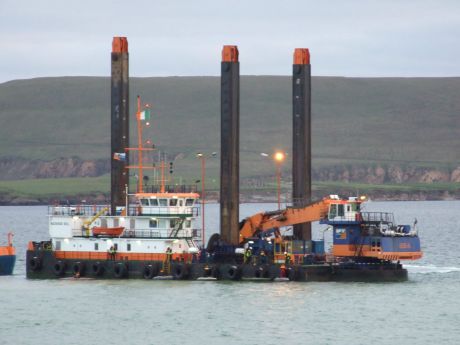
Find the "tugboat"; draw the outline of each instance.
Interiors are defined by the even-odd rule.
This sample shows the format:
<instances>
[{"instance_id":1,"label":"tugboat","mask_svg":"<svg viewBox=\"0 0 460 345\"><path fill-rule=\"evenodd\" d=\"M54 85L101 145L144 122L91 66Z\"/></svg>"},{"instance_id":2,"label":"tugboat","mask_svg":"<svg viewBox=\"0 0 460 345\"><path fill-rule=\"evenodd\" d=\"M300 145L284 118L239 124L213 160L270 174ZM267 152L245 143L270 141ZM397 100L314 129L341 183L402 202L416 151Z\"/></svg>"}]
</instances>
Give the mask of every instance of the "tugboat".
<instances>
[{"instance_id":1,"label":"tugboat","mask_svg":"<svg viewBox=\"0 0 460 345\"><path fill-rule=\"evenodd\" d=\"M153 277L159 274L171 275L170 262L176 262L176 273L183 268L183 264L190 262L199 251L200 231L192 226L199 211L197 200L199 196L192 187L180 186L163 186L157 191L137 193L133 196L135 203L113 215L109 213L107 206L95 205L49 206L49 228L51 240L44 242L30 242L27 257L27 277L32 278L45 278L77 276L90 276L104 278L121 278L130 277Z\"/></svg>"},{"instance_id":2,"label":"tugboat","mask_svg":"<svg viewBox=\"0 0 460 345\"><path fill-rule=\"evenodd\" d=\"M9 232L8 235L8 245L6 246L0 246L0 275L11 275L13 272L15 264L16 259L15 248L14 248L12 243L13 233Z\"/></svg>"},{"instance_id":3,"label":"tugboat","mask_svg":"<svg viewBox=\"0 0 460 345\"><path fill-rule=\"evenodd\" d=\"M124 152L113 156L114 161L126 161L127 152L137 153L137 164L126 165L126 170L137 169L137 192L129 195L129 188L126 184L124 206L117 206L112 213L110 205L74 205L52 206L48 207L50 241L41 242L30 242L27 254L27 278L75 277L122 278L146 278L171 276L174 269L175 276L184 277L189 274L186 264L197 260L201 238L201 230L195 227L196 218L200 214L199 197L195 185L166 184L167 180L165 169L167 165L163 158L145 167L146 156L155 149L143 147L142 136L142 129L150 118L148 105L142 108L139 95L137 117L139 146L135 148L126 148ZM147 169L154 169L159 172L159 184L149 185L144 184L151 178L143 173Z\"/></svg>"}]
</instances>

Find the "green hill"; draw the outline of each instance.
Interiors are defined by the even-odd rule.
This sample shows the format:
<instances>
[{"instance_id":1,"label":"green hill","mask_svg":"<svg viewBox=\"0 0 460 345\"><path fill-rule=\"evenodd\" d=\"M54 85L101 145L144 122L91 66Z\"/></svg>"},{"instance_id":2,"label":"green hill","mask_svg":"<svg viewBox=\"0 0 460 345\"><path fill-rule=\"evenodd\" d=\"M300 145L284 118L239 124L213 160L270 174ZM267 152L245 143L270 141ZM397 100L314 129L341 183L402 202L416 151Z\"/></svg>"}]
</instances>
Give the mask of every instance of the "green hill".
<instances>
[{"instance_id":1,"label":"green hill","mask_svg":"<svg viewBox=\"0 0 460 345\"><path fill-rule=\"evenodd\" d=\"M380 162L426 166L456 166L460 160L460 78L363 78L313 77L313 153L315 166L355 163L370 164ZM77 156L83 159L108 158L109 146L110 82L106 77L62 77L11 81L0 85L0 157L18 157L47 160L63 157ZM159 147L176 154L182 153L176 164L178 171L186 172L199 169L194 156L197 151L219 151L220 86L218 77L166 77L162 78L131 78L131 114L134 114L135 97L139 93L145 102L153 104L153 128L145 132ZM259 155L260 151L272 153L278 147L289 152L291 144L291 82L288 76L242 76L241 81L241 128L242 174L248 176L273 170L271 163ZM210 173L217 177L218 159L209 160ZM133 121L133 141L135 140L135 125Z\"/></svg>"}]
</instances>

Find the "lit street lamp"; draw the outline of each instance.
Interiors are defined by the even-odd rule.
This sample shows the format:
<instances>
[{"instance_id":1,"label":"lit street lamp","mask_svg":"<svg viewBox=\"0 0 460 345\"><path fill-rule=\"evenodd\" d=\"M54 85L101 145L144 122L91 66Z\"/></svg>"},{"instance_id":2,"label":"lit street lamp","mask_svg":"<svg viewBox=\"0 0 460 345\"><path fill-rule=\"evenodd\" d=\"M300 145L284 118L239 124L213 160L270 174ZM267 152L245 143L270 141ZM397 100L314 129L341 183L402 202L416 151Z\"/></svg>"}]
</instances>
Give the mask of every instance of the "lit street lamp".
<instances>
[{"instance_id":1,"label":"lit street lamp","mask_svg":"<svg viewBox=\"0 0 460 345\"><path fill-rule=\"evenodd\" d=\"M277 173L277 194L278 206L278 210L280 210L281 206L281 196L280 198L281 192L281 166L285 158L285 153L281 151L278 151L273 155L276 167Z\"/></svg>"},{"instance_id":2,"label":"lit street lamp","mask_svg":"<svg viewBox=\"0 0 460 345\"><path fill-rule=\"evenodd\" d=\"M281 166L285 159L286 155L286 153L282 151L275 151L275 152L272 157L275 163L276 169L277 190L277 198L278 208L280 211L281 205ZM272 156L266 153L260 153L261 156L265 157L269 157Z\"/></svg>"}]
</instances>

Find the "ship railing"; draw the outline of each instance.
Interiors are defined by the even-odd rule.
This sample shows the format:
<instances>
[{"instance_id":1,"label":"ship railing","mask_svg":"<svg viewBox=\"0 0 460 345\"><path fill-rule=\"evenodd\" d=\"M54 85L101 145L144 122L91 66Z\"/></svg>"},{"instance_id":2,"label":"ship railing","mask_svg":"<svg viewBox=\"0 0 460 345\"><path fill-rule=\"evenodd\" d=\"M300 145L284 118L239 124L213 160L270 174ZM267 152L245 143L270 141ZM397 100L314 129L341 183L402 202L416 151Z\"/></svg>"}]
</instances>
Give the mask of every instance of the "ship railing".
<instances>
[{"instance_id":1,"label":"ship railing","mask_svg":"<svg viewBox=\"0 0 460 345\"><path fill-rule=\"evenodd\" d=\"M197 191L197 186L195 185L165 185L164 188L164 192L169 193L196 193ZM151 186L147 186L143 187L143 192L146 193L161 193L162 191L161 186L153 185Z\"/></svg>"},{"instance_id":2,"label":"ship railing","mask_svg":"<svg viewBox=\"0 0 460 345\"><path fill-rule=\"evenodd\" d=\"M187 206L143 206L139 205L137 206L130 206L128 214L130 216L166 216L173 215L189 217L195 217L199 216L200 212L200 207L194 206L193 207Z\"/></svg>"},{"instance_id":3,"label":"ship railing","mask_svg":"<svg viewBox=\"0 0 460 345\"><path fill-rule=\"evenodd\" d=\"M192 229L192 235L193 239L200 240L201 240L202 236L202 229L194 229L196 228Z\"/></svg>"},{"instance_id":4,"label":"ship railing","mask_svg":"<svg viewBox=\"0 0 460 345\"><path fill-rule=\"evenodd\" d=\"M110 205L90 205L84 204L86 205L60 205L48 206L48 215L55 216L93 216L104 210L103 216L110 216Z\"/></svg>"},{"instance_id":5,"label":"ship railing","mask_svg":"<svg viewBox=\"0 0 460 345\"><path fill-rule=\"evenodd\" d=\"M175 236L172 235L171 228L159 228L137 229L130 229L128 228L123 231L119 237L124 238L156 238L161 239L174 238L201 239L201 229L190 228L184 229L179 230ZM74 229L73 236L78 237L87 237L92 234L91 231L88 233L83 229ZM102 238L106 238L109 236L102 236L98 236Z\"/></svg>"},{"instance_id":6,"label":"ship railing","mask_svg":"<svg viewBox=\"0 0 460 345\"><path fill-rule=\"evenodd\" d=\"M338 216L328 216L328 221L331 222L355 222L359 221L359 217L355 214L356 215Z\"/></svg>"},{"instance_id":7,"label":"ship railing","mask_svg":"<svg viewBox=\"0 0 460 345\"><path fill-rule=\"evenodd\" d=\"M200 214L200 207L198 206L143 206L137 205L137 206L128 206L128 216L166 216L173 215L187 217L198 217ZM53 216L81 216L92 217L100 213L101 217L111 216L109 205L64 205L60 206L48 206L48 215ZM122 216L122 211L116 216Z\"/></svg>"},{"instance_id":8,"label":"ship railing","mask_svg":"<svg viewBox=\"0 0 460 345\"><path fill-rule=\"evenodd\" d=\"M182 229L177 232L175 236L171 236L171 229L169 228L167 229L125 229L120 237L127 238L158 238L162 239L171 238L199 238L198 235L201 236L201 231L198 229Z\"/></svg>"},{"instance_id":9,"label":"ship railing","mask_svg":"<svg viewBox=\"0 0 460 345\"><path fill-rule=\"evenodd\" d=\"M361 212L361 216L363 221L369 223L377 223L394 224L394 217L393 213L379 212Z\"/></svg>"}]
</instances>

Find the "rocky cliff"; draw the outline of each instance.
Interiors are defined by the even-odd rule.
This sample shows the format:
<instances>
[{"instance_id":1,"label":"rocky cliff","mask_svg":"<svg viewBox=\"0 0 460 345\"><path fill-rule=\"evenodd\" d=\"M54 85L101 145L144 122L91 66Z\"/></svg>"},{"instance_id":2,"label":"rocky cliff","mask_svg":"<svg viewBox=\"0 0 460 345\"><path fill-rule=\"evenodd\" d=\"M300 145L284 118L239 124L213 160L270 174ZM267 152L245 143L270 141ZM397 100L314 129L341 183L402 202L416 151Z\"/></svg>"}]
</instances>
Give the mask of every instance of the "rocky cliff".
<instances>
[{"instance_id":1,"label":"rocky cliff","mask_svg":"<svg viewBox=\"0 0 460 345\"><path fill-rule=\"evenodd\" d=\"M449 168L438 168L420 167L408 165L375 165L371 166L346 164L316 168L312 170L314 181L331 181L350 182L370 184L381 184L390 183L394 184L407 183L420 183L451 182L460 183L460 165ZM0 159L0 180L11 180L41 178L96 177L109 173L110 169L110 162L104 159L94 160L83 160L76 157L46 161L40 160L30 160L19 158L6 158ZM248 185L272 178L268 176L256 176L246 179ZM286 170L285 175L289 176L290 172Z\"/></svg>"},{"instance_id":2,"label":"rocky cliff","mask_svg":"<svg viewBox=\"0 0 460 345\"><path fill-rule=\"evenodd\" d=\"M460 166L442 169L438 168L419 167L406 165L402 166L394 165L378 165L374 166L352 165L343 165L339 166L335 166L313 169L313 179L319 181L334 181L351 182L373 184L398 183L423 183L446 182L460 182Z\"/></svg>"},{"instance_id":3,"label":"rocky cliff","mask_svg":"<svg viewBox=\"0 0 460 345\"><path fill-rule=\"evenodd\" d=\"M49 161L37 160L30 160L19 158L6 158L0 159L0 180L15 180L22 179L45 178L57 178L80 177L96 177L108 173L110 168L108 160L83 160L77 157L70 158L62 158Z\"/></svg>"}]
</instances>

